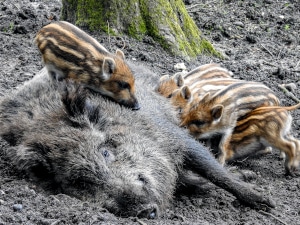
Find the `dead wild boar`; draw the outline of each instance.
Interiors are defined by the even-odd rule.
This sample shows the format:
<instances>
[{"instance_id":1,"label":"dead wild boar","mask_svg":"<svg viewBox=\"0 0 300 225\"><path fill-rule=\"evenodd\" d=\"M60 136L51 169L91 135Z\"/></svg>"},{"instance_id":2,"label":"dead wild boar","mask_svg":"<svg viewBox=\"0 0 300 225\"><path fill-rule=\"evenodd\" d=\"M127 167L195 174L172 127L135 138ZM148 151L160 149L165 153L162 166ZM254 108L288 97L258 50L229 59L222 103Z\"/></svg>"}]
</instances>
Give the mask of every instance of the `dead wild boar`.
<instances>
[{"instance_id":1,"label":"dead wild boar","mask_svg":"<svg viewBox=\"0 0 300 225\"><path fill-rule=\"evenodd\" d=\"M169 206L175 190L181 182L189 182L186 175L188 170L202 176L218 186L228 191L234 195L241 201L251 206L267 205L274 208L272 200L256 192L244 183L237 180L228 173L201 144L188 135L187 131L177 126L179 122L175 112L168 100L157 94L153 89L159 77L143 67L130 64L136 76L138 98L143 106L138 112L119 105L100 96L91 95L76 85L71 83L50 84L46 70L42 70L36 77L18 89L0 99L0 136L9 142L11 147L5 150L8 158L19 170L26 172L29 176L52 183L61 188L62 192L84 199L98 201L100 206L119 216L133 216L155 218Z\"/></svg>"}]
</instances>

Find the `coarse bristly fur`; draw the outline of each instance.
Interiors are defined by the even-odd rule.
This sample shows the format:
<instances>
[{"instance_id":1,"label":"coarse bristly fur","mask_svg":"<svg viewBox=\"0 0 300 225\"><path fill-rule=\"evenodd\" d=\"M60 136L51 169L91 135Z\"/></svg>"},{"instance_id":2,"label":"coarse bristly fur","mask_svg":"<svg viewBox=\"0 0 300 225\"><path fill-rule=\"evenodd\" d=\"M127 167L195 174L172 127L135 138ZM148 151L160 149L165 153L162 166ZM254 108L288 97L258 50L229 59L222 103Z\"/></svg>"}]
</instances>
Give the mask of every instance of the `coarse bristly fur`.
<instances>
[{"instance_id":1,"label":"coarse bristly fur","mask_svg":"<svg viewBox=\"0 0 300 225\"><path fill-rule=\"evenodd\" d=\"M182 74L178 73L172 76L166 75L160 77L159 81L155 89L157 93L158 93L165 97L169 98L173 92L182 86L183 86L184 82Z\"/></svg>"},{"instance_id":2,"label":"coarse bristly fur","mask_svg":"<svg viewBox=\"0 0 300 225\"><path fill-rule=\"evenodd\" d=\"M229 102L228 95L232 94L240 97L237 104L243 106L244 108L240 107L239 113L243 114L254 107L268 105L279 105L279 100L271 90L262 83L240 80L232 78L233 73L217 64L205 64L198 67L185 75L177 74L173 76L165 76L161 77L156 88L157 92L165 97L171 98L172 103L180 112L184 107L184 103L190 103L193 99L197 99L193 102L195 103L209 93L212 96L219 92L219 96L224 95L223 99L227 98L227 102ZM252 85L254 86L256 93L248 88ZM178 92L181 87L181 94ZM258 91L260 86L262 90ZM224 89L224 92L220 91ZM232 103L236 105L236 102ZM187 86L187 88L182 86Z\"/></svg>"},{"instance_id":3,"label":"coarse bristly fur","mask_svg":"<svg viewBox=\"0 0 300 225\"><path fill-rule=\"evenodd\" d=\"M300 107L300 103L296 105L287 107L277 106L269 106L257 108L241 118L237 122L232 134L230 142L228 146L225 150L222 156L227 161L236 156L243 154L247 154L251 153L255 150L254 146L272 146L285 153L287 157L285 163L285 167L287 175L293 175L296 170L298 169L300 157L300 141L293 137L291 130L292 117L288 111L294 110Z\"/></svg>"},{"instance_id":4,"label":"coarse bristly fur","mask_svg":"<svg viewBox=\"0 0 300 225\"><path fill-rule=\"evenodd\" d=\"M120 216L134 216L150 218L155 218L166 209L173 197L173 193L180 183L185 180L187 171L191 171L202 176L222 188L230 192L243 202L256 207L263 205L274 207L274 203L269 199L256 192L244 183L237 180L228 173L201 144L188 135L185 129L179 128L175 112L168 101L153 91L153 85L157 83L158 77L145 68L131 64L131 66L136 75L137 87L137 95L144 106L138 111L133 111L105 99L101 96L87 95L74 84L66 82L66 88L61 82L52 84L45 79L48 73L44 70L32 80L13 92L1 98L0 103L0 135L12 145L6 152L8 158L16 168L35 178L46 180L60 187L64 193L99 202L99 205Z\"/></svg>"},{"instance_id":5,"label":"coarse bristly fur","mask_svg":"<svg viewBox=\"0 0 300 225\"><path fill-rule=\"evenodd\" d=\"M189 72L183 76L184 79L187 85L191 85L191 84L196 82L205 80L207 81L211 79L217 79L217 78L221 79L228 78L232 78L233 74L233 73L225 68L220 66L219 64L211 63L209 64L205 64L198 67Z\"/></svg>"},{"instance_id":6,"label":"coarse bristly fur","mask_svg":"<svg viewBox=\"0 0 300 225\"><path fill-rule=\"evenodd\" d=\"M233 73L225 68L218 64L212 63L210 64L205 64L198 67L183 76L184 84L188 86L193 95L197 97L203 97L207 93L213 94L217 91L229 85L237 82L241 82L241 80L232 78Z\"/></svg>"},{"instance_id":7,"label":"coarse bristly fur","mask_svg":"<svg viewBox=\"0 0 300 225\"><path fill-rule=\"evenodd\" d=\"M231 133L235 126L236 120L248 112L258 107L266 105L279 105L279 101L272 91L262 83L238 80L232 78L232 73L216 64L206 64L196 68L182 77L177 75L172 77L162 77L158 85L159 93L164 96L169 95L172 104L178 112L182 121L182 125L187 127L195 137L203 140L216 151L224 148L223 144L227 137L230 138ZM222 150L219 159L223 165L225 162L224 149ZM217 145L215 136L223 135L222 142ZM214 102L209 103L205 102L211 96L215 97ZM268 145L262 152L270 152L272 148ZM223 116L219 118L214 119L214 116ZM193 124L192 118L196 124ZM262 146L255 146L259 148Z\"/></svg>"},{"instance_id":8,"label":"coarse bristly fur","mask_svg":"<svg viewBox=\"0 0 300 225\"><path fill-rule=\"evenodd\" d=\"M277 106L279 103L277 98L271 90L261 83L249 82L241 82L230 85L211 96L209 92L202 98L193 100L184 110L181 116L181 126L185 126L196 139L204 139L211 138L215 135L221 135L222 137L219 145L220 155L219 160L222 165L225 163L225 158L223 157L225 150L228 146L233 131L239 118L259 107L268 106Z\"/></svg>"},{"instance_id":9,"label":"coarse bristly fur","mask_svg":"<svg viewBox=\"0 0 300 225\"><path fill-rule=\"evenodd\" d=\"M71 79L95 91L100 93L125 106L135 109L139 109L140 107L135 95L135 80L132 72L125 61L124 53L120 50L116 50L116 54L109 53L104 47L88 34L70 23L63 21L59 21L47 25L40 29L36 36L35 41L42 55L43 61L48 70L50 76L55 80Z\"/></svg>"},{"instance_id":10,"label":"coarse bristly fur","mask_svg":"<svg viewBox=\"0 0 300 225\"><path fill-rule=\"evenodd\" d=\"M192 93L197 95L197 96L205 94L205 93L219 90L228 85L240 81L232 78L233 73L222 67L217 64L212 63L210 64L206 64L202 65L187 73L188 74L177 73L172 76L166 75L162 76L157 84L156 91L160 94L165 97L171 97L172 93L177 90L184 85L187 85Z\"/></svg>"}]
</instances>

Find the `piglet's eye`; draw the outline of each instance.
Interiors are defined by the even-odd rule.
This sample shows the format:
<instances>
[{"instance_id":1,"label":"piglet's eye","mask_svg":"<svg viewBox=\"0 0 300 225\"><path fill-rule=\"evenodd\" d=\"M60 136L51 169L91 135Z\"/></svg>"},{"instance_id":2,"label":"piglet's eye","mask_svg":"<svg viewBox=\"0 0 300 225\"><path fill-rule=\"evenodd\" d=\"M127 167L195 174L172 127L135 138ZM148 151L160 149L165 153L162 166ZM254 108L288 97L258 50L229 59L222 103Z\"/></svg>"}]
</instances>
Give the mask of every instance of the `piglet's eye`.
<instances>
[{"instance_id":1,"label":"piglet's eye","mask_svg":"<svg viewBox=\"0 0 300 225\"><path fill-rule=\"evenodd\" d=\"M206 123L204 121L198 120L193 120L195 121L191 121L190 124L191 125L195 125L199 127L204 125Z\"/></svg>"},{"instance_id":2,"label":"piglet's eye","mask_svg":"<svg viewBox=\"0 0 300 225\"><path fill-rule=\"evenodd\" d=\"M130 87L130 85L126 82L122 81L118 81L117 83L120 89L129 89Z\"/></svg>"},{"instance_id":3,"label":"piglet's eye","mask_svg":"<svg viewBox=\"0 0 300 225\"><path fill-rule=\"evenodd\" d=\"M167 96L167 98L171 98L173 96L172 92L171 94Z\"/></svg>"}]
</instances>

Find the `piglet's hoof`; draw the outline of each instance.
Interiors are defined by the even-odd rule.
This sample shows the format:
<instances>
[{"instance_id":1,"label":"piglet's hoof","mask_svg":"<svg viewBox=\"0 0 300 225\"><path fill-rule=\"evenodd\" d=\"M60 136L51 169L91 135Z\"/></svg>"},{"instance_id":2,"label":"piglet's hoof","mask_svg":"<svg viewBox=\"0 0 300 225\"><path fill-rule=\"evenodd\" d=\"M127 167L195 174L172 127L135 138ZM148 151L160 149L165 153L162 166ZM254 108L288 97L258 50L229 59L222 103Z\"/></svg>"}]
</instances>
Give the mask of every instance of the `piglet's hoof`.
<instances>
[{"instance_id":1,"label":"piglet's hoof","mask_svg":"<svg viewBox=\"0 0 300 225\"><path fill-rule=\"evenodd\" d=\"M300 171L296 170L292 171L293 170L286 170L285 176L288 178L300 177Z\"/></svg>"}]
</instances>

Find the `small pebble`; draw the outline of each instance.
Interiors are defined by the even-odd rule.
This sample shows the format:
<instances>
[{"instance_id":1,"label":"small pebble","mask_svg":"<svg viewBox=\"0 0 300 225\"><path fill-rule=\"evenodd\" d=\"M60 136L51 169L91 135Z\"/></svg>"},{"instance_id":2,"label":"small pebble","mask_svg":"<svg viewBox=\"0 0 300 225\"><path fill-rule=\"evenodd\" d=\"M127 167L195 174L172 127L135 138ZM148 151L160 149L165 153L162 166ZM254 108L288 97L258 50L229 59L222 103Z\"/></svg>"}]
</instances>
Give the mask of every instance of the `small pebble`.
<instances>
[{"instance_id":1,"label":"small pebble","mask_svg":"<svg viewBox=\"0 0 300 225\"><path fill-rule=\"evenodd\" d=\"M155 219L156 215L156 213L155 212L151 212L149 215L149 219Z\"/></svg>"},{"instance_id":2,"label":"small pebble","mask_svg":"<svg viewBox=\"0 0 300 225\"><path fill-rule=\"evenodd\" d=\"M16 212L21 211L23 208L22 204L14 204L13 206L13 210Z\"/></svg>"},{"instance_id":3,"label":"small pebble","mask_svg":"<svg viewBox=\"0 0 300 225\"><path fill-rule=\"evenodd\" d=\"M42 4L41 4L37 7L40 9L44 9L46 7Z\"/></svg>"},{"instance_id":4,"label":"small pebble","mask_svg":"<svg viewBox=\"0 0 300 225\"><path fill-rule=\"evenodd\" d=\"M237 22L232 23L237 26L244 27L244 23L239 21L235 21Z\"/></svg>"},{"instance_id":5,"label":"small pebble","mask_svg":"<svg viewBox=\"0 0 300 225\"><path fill-rule=\"evenodd\" d=\"M174 69L178 71L182 71L187 69L184 63L178 63L174 65Z\"/></svg>"},{"instance_id":6,"label":"small pebble","mask_svg":"<svg viewBox=\"0 0 300 225\"><path fill-rule=\"evenodd\" d=\"M20 25L18 25L14 27L13 33L16 34L27 34L28 33L28 29L24 26Z\"/></svg>"},{"instance_id":7,"label":"small pebble","mask_svg":"<svg viewBox=\"0 0 300 225\"><path fill-rule=\"evenodd\" d=\"M251 35L247 35L246 37L246 41L247 41L252 44L256 43L257 42L256 37Z\"/></svg>"},{"instance_id":8,"label":"small pebble","mask_svg":"<svg viewBox=\"0 0 300 225\"><path fill-rule=\"evenodd\" d=\"M300 126L300 120L295 120L294 123L299 126Z\"/></svg>"},{"instance_id":9,"label":"small pebble","mask_svg":"<svg viewBox=\"0 0 300 225\"><path fill-rule=\"evenodd\" d=\"M35 195L36 195L36 194L35 190L31 189L29 190L30 194Z\"/></svg>"}]
</instances>

